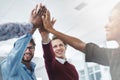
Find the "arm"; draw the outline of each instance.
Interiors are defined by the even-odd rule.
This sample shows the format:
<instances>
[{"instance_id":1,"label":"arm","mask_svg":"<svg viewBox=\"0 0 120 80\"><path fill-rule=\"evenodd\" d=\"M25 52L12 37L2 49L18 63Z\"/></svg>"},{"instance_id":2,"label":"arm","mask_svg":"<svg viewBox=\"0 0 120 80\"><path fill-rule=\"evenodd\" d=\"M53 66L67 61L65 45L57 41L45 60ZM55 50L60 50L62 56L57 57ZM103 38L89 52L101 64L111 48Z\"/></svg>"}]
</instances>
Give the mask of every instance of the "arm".
<instances>
[{"instance_id":1,"label":"arm","mask_svg":"<svg viewBox=\"0 0 120 80\"><path fill-rule=\"evenodd\" d=\"M65 34L58 31L54 29L53 28L52 22L53 24L55 21L53 18L51 22L50 17L51 19L50 14L50 13L47 9L46 16L47 17L42 16L43 24L44 24L44 28L49 32L53 34L58 37L65 42L76 49L81 51L84 52L85 52L85 49L86 43L85 43L79 39L76 38Z\"/></svg>"},{"instance_id":2,"label":"arm","mask_svg":"<svg viewBox=\"0 0 120 80\"><path fill-rule=\"evenodd\" d=\"M93 62L104 65L108 66L111 64L109 64L111 60L111 59L113 56L113 51L116 49L112 49L108 48L110 49L106 48L102 48L97 45L93 43L88 43L86 46L85 54L86 54L85 58L87 62Z\"/></svg>"},{"instance_id":3,"label":"arm","mask_svg":"<svg viewBox=\"0 0 120 80\"><path fill-rule=\"evenodd\" d=\"M29 33L29 32L33 27L34 26L30 23L22 23L24 24L18 23L4 23L6 24L1 24L0 27L0 41L7 40L8 39L15 38L16 36L16 38L21 36L27 33Z\"/></svg>"},{"instance_id":4,"label":"arm","mask_svg":"<svg viewBox=\"0 0 120 80\"><path fill-rule=\"evenodd\" d=\"M51 50L51 46L49 37L49 33L42 27L40 30L39 28L39 32L41 36L42 40L42 44L44 53L44 57L46 62L52 63L53 54L52 56L53 52Z\"/></svg>"},{"instance_id":5,"label":"arm","mask_svg":"<svg viewBox=\"0 0 120 80\"><path fill-rule=\"evenodd\" d=\"M44 55L45 60L49 59L49 60L47 60L52 62L52 60L54 56L54 54L52 50L51 43L50 45L49 32L48 31L44 29L44 24L39 30L39 32L41 36L43 45L43 49L45 54ZM55 22L52 22L51 25L54 25ZM53 56L53 57L49 57L49 56ZM46 16L46 15L45 14L45 16ZM50 59L51 58L51 60Z\"/></svg>"},{"instance_id":6,"label":"arm","mask_svg":"<svg viewBox=\"0 0 120 80\"><path fill-rule=\"evenodd\" d=\"M45 63L46 70L49 77L50 79L52 77L53 73L53 69L54 65L53 67L55 60L55 55L52 49L52 46L50 42L49 35L48 31L45 30L43 26L40 30L39 28L40 35L41 33L42 41L42 45L44 54L43 55Z\"/></svg>"}]
</instances>

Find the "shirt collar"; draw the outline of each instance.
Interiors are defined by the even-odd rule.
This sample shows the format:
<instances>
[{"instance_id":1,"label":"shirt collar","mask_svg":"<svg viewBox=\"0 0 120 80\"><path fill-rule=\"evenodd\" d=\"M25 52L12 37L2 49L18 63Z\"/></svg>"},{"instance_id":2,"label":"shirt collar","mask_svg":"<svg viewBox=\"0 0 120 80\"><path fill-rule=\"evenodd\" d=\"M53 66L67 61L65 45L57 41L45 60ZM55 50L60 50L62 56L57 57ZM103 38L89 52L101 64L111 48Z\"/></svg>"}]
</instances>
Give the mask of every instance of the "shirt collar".
<instances>
[{"instance_id":1,"label":"shirt collar","mask_svg":"<svg viewBox=\"0 0 120 80\"><path fill-rule=\"evenodd\" d=\"M70 62L70 60L68 59L63 59L56 57L55 57L57 61L61 63L62 64L63 64L67 61L69 64Z\"/></svg>"},{"instance_id":2,"label":"shirt collar","mask_svg":"<svg viewBox=\"0 0 120 80\"><path fill-rule=\"evenodd\" d=\"M31 65L33 72L35 68L36 66L37 65L33 62L31 62ZM27 68L22 62L21 65L25 68Z\"/></svg>"}]
</instances>

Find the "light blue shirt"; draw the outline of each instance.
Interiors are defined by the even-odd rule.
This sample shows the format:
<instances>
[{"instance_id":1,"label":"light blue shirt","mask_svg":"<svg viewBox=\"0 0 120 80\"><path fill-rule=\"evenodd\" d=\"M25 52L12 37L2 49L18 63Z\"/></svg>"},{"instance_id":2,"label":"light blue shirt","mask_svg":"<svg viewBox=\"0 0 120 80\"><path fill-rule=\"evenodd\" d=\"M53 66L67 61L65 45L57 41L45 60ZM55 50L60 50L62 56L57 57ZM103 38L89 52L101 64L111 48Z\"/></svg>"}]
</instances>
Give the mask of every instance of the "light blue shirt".
<instances>
[{"instance_id":1,"label":"light blue shirt","mask_svg":"<svg viewBox=\"0 0 120 80\"><path fill-rule=\"evenodd\" d=\"M6 23L4 24L0 24L0 41L7 40L7 39L16 38L21 36L27 33L31 30L33 26L32 23Z\"/></svg>"},{"instance_id":2,"label":"light blue shirt","mask_svg":"<svg viewBox=\"0 0 120 80\"><path fill-rule=\"evenodd\" d=\"M34 72L35 64L31 62L32 72L29 70L27 68L23 63L21 63L23 55L24 55L24 52L27 46L31 39L32 35L31 34L27 34L23 36L14 43L14 47L13 48L10 52L6 59L5 59L1 62L1 66L2 76L3 80L36 80L35 74ZM6 47L7 49L7 46Z\"/></svg>"}]
</instances>

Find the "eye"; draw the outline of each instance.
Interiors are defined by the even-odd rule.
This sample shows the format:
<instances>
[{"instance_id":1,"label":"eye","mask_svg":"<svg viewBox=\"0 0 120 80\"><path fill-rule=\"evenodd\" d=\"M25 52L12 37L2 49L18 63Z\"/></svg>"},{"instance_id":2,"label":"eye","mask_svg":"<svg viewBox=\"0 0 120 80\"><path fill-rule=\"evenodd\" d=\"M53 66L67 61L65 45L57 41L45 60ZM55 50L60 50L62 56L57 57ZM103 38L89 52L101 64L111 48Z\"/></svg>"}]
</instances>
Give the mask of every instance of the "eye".
<instances>
[{"instance_id":1,"label":"eye","mask_svg":"<svg viewBox=\"0 0 120 80\"><path fill-rule=\"evenodd\" d=\"M63 46L63 44L58 45L61 46Z\"/></svg>"},{"instance_id":2,"label":"eye","mask_svg":"<svg viewBox=\"0 0 120 80\"><path fill-rule=\"evenodd\" d=\"M57 48L57 45L54 45L53 48Z\"/></svg>"},{"instance_id":3,"label":"eye","mask_svg":"<svg viewBox=\"0 0 120 80\"><path fill-rule=\"evenodd\" d=\"M29 49L30 50L35 49L35 46L30 46L26 48L26 50Z\"/></svg>"}]
</instances>

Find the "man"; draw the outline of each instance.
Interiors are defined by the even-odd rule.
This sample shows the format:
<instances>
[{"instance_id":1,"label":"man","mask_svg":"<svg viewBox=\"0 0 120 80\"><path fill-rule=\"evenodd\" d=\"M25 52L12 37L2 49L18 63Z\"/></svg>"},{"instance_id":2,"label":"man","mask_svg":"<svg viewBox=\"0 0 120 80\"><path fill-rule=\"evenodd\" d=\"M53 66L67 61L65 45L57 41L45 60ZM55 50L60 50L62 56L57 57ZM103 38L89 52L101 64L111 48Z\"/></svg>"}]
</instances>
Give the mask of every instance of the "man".
<instances>
[{"instance_id":1,"label":"man","mask_svg":"<svg viewBox=\"0 0 120 80\"><path fill-rule=\"evenodd\" d=\"M95 62L103 65L110 66L110 71L112 78L112 80L119 80L120 78L120 71L119 73L120 69L120 49L119 47L114 49L102 48L101 48L97 45L93 43L86 43L82 41L81 40L71 36L65 34L58 31L54 29L53 28L52 22L50 20L50 15L49 11L47 11L46 16L47 17L42 17L43 22L44 26L45 29L49 32L53 34L62 40L76 49L80 51L81 51L86 54L86 61L89 62ZM115 41L120 45L120 3L118 3L114 8L110 17L109 16L109 21L105 28L106 30L106 37L108 41L114 40Z\"/></svg>"},{"instance_id":2,"label":"man","mask_svg":"<svg viewBox=\"0 0 120 80\"><path fill-rule=\"evenodd\" d=\"M34 26L30 32L23 36L15 42L14 46L13 48L5 59L1 62L1 66L2 78L4 80L36 80L36 78L34 72L35 64L32 62L31 61L32 57L33 59L35 48L35 43L33 39L31 39L32 37L32 35L36 29L36 28L41 26L42 24L41 19L41 15L37 15L37 12L36 12L31 15L35 15L33 20L32 21L34 22ZM41 12L39 13L42 13L42 11L43 13L42 8L40 8ZM39 8L38 6L37 8Z\"/></svg>"},{"instance_id":3,"label":"man","mask_svg":"<svg viewBox=\"0 0 120 80\"><path fill-rule=\"evenodd\" d=\"M79 80L79 77L77 71L74 66L74 65L71 64L67 59L65 55L66 50L67 48L67 44L60 39L56 37L52 37L54 38L51 40L49 38L49 33L45 30L43 29L45 28L41 28L40 30L39 28L39 31L41 35L42 39L42 44L44 53L43 57L44 56L46 70L49 78L49 80ZM52 25L56 22L52 21L53 24Z\"/></svg>"}]
</instances>

